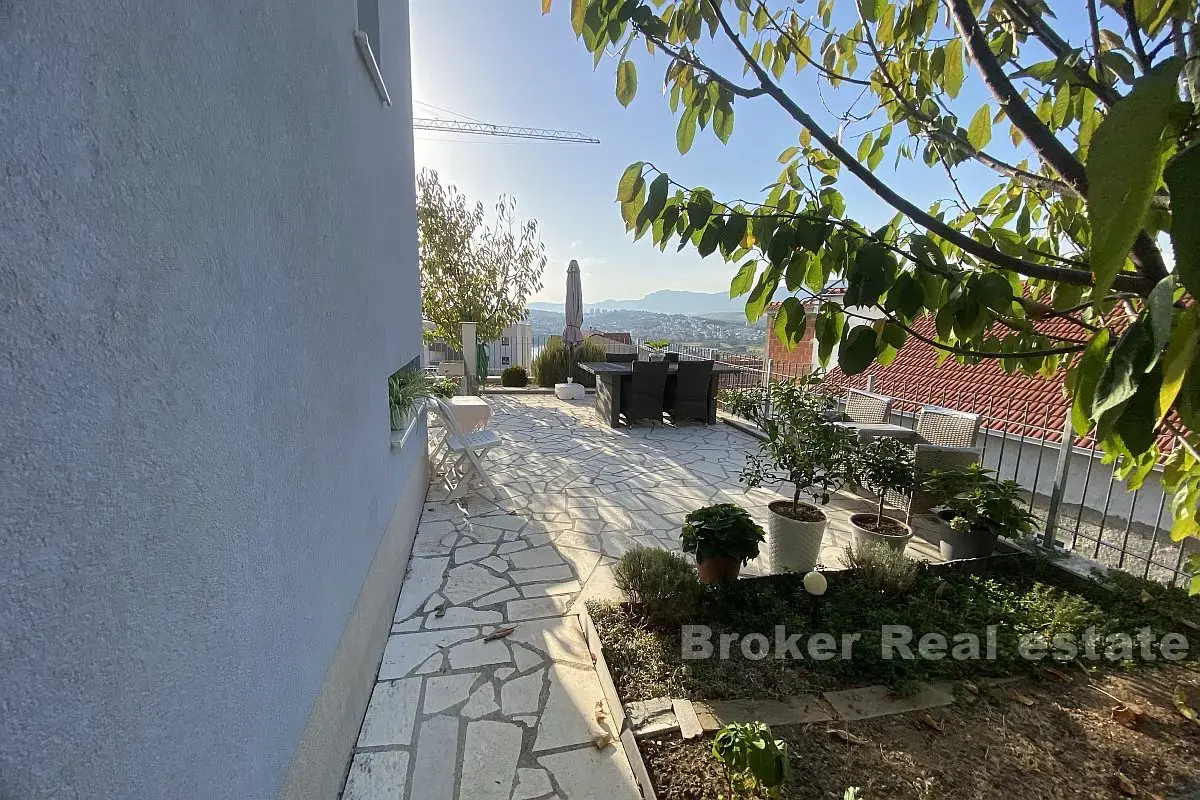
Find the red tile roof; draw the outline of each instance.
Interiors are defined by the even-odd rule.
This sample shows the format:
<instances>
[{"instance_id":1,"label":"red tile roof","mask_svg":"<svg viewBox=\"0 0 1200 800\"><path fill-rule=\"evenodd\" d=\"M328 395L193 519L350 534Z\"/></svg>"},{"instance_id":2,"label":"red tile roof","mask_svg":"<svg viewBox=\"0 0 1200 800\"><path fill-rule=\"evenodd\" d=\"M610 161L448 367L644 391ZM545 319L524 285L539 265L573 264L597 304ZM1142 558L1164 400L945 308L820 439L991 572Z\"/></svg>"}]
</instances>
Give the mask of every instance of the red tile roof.
<instances>
[{"instance_id":1,"label":"red tile roof","mask_svg":"<svg viewBox=\"0 0 1200 800\"><path fill-rule=\"evenodd\" d=\"M932 346L910 336L894 361L886 367L873 365L864 373L849 377L834 365L827 374L826 386L838 393L848 387L865 388L869 376L873 376L873 391L896 398L895 410L914 412L926 403L982 414L986 428L1015 435L1059 441L1070 404L1063 391L1061 371L1051 379L1006 373L998 360L989 360L973 365L963 365L950 358L939 366L937 362L939 351ZM1042 332L1053 335L1078 337L1080 330L1066 320L1053 320L1038 325ZM913 323L913 330L930 337L935 335L933 316L924 316Z\"/></svg>"}]
</instances>

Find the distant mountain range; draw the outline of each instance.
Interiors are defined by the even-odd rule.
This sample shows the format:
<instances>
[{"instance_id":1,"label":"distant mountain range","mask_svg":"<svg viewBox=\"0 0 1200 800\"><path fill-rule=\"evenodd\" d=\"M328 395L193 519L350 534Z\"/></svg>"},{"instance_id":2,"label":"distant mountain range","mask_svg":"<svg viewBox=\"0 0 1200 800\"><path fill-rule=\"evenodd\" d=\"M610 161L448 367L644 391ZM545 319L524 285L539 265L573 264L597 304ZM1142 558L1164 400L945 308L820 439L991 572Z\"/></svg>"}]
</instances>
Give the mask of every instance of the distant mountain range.
<instances>
[{"instance_id":1,"label":"distant mountain range","mask_svg":"<svg viewBox=\"0 0 1200 800\"><path fill-rule=\"evenodd\" d=\"M594 303L585 302L585 313L590 310L637 310L660 314L699 316L713 314L743 312L746 298L730 299L727 292L704 293L680 290L658 290L639 299L621 300L605 300ZM528 305L532 309L563 312L563 303L533 302ZM780 289L780 299L788 293Z\"/></svg>"}]
</instances>

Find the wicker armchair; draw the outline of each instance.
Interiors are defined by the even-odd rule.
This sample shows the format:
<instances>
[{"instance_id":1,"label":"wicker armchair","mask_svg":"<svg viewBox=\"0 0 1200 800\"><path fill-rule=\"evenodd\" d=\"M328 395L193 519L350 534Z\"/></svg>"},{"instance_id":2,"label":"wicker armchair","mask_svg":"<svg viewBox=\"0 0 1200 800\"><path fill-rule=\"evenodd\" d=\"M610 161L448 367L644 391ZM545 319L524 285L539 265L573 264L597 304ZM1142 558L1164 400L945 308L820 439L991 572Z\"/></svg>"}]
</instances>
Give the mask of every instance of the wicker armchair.
<instances>
[{"instance_id":1,"label":"wicker armchair","mask_svg":"<svg viewBox=\"0 0 1200 800\"><path fill-rule=\"evenodd\" d=\"M894 399L886 396L860 390L850 389L847 393L844 410L841 421L863 424L881 424L887 421Z\"/></svg>"},{"instance_id":2,"label":"wicker armchair","mask_svg":"<svg viewBox=\"0 0 1200 800\"><path fill-rule=\"evenodd\" d=\"M934 501L932 496L919 487L932 470L957 470L979 463L982 457L982 449L973 446L981 425L981 415L933 406L924 406L917 414L916 431L919 438L914 450L914 468L917 484L911 496L907 497L894 492L887 497L888 504L898 508L906 508L910 525L912 517L931 514Z\"/></svg>"},{"instance_id":3,"label":"wicker armchair","mask_svg":"<svg viewBox=\"0 0 1200 800\"><path fill-rule=\"evenodd\" d=\"M635 420L644 419L661 424L664 411L666 382L670 364L663 361L652 362L644 361L634 361L632 378L627 385L623 384L620 399L620 411L625 417L627 423L632 424Z\"/></svg>"},{"instance_id":4,"label":"wicker armchair","mask_svg":"<svg viewBox=\"0 0 1200 800\"><path fill-rule=\"evenodd\" d=\"M919 442L929 445L956 448L970 448L974 446L976 438L981 426L981 415L974 414L933 406L923 406L918 413L915 427Z\"/></svg>"},{"instance_id":5,"label":"wicker armchair","mask_svg":"<svg viewBox=\"0 0 1200 800\"><path fill-rule=\"evenodd\" d=\"M707 422L709 415L709 390L714 362L709 361L685 361L679 362L673 385L669 385L667 408L673 420L684 419L695 419Z\"/></svg>"}]
</instances>

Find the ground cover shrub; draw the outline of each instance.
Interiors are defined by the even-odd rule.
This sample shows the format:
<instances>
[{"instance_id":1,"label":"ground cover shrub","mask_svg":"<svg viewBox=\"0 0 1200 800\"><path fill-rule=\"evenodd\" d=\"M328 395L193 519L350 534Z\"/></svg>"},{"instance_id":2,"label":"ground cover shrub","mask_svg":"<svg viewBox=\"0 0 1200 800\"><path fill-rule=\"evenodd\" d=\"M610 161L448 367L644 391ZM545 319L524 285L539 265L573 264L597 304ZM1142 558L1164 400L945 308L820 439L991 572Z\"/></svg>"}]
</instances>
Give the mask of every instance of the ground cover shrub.
<instances>
[{"instance_id":1,"label":"ground cover shrub","mask_svg":"<svg viewBox=\"0 0 1200 800\"><path fill-rule=\"evenodd\" d=\"M681 555L657 548L637 546L623 554L613 570L616 585L627 593L631 602L637 604L648 617L665 625L674 625L694 614L698 607L703 589L697 578L695 567Z\"/></svg>"},{"instance_id":2,"label":"ground cover shrub","mask_svg":"<svg viewBox=\"0 0 1200 800\"><path fill-rule=\"evenodd\" d=\"M528 383L528 376L524 368L518 365L512 365L504 369L501 374L501 385L505 387L525 387Z\"/></svg>"},{"instance_id":3,"label":"ground cover shrub","mask_svg":"<svg viewBox=\"0 0 1200 800\"><path fill-rule=\"evenodd\" d=\"M667 696L701 699L784 698L797 693L882 683L901 690L918 680L976 678L1027 673L1057 663L1049 654L1041 661L1026 660L1018 650L1022 635L1051 638L1068 633L1081 643L1089 627L1099 639L1119 633L1134 637L1147 627L1156 643L1168 632L1195 633L1175 621L1182 610L1195 610L1164 588L1123 575L1117 592L1096 584L1065 580L1054 566L1032 556L1020 555L990 561L986 572L931 566L921 570L906 592L891 595L880 592L876 578L859 569L827 573L829 586L814 617L812 598L804 591L800 575L778 575L711 585L695 611L680 624L707 626L714 651L710 658L684 659L681 626L648 629L627 607L598 603L588 605L606 650L620 652L610 660L619 692L626 701ZM884 658L884 626L904 626L912 630L911 649L915 653L924 634L940 634L951 642L956 634L975 634L981 649L979 660ZM756 633L775 645L779 625L788 637L798 634L799 656L748 658L737 643ZM851 648L851 659L814 660L806 647L810 635L817 633L861 635ZM721 634L737 634L726 659L718 657ZM995 626L995 658L986 658L989 626ZM1098 667L1110 662L1101 660L1084 662Z\"/></svg>"},{"instance_id":4,"label":"ground cover shrub","mask_svg":"<svg viewBox=\"0 0 1200 800\"><path fill-rule=\"evenodd\" d=\"M848 545L845 549L845 562L848 567L854 570L861 581L868 586L886 595L893 597L900 597L907 593L918 579L925 563L911 558L899 551L884 544L872 542L859 545Z\"/></svg>"},{"instance_id":5,"label":"ground cover shrub","mask_svg":"<svg viewBox=\"0 0 1200 800\"><path fill-rule=\"evenodd\" d=\"M565 383L570 370L571 354L560 338L555 337L550 339L533 360L531 366L534 379L540 387L551 388L557 383ZM590 338L580 343L575 349L574 360L577 366L579 363L604 361L607 356L606 347L597 340ZM576 367L573 380L587 387L594 387L595 377Z\"/></svg>"}]
</instances>

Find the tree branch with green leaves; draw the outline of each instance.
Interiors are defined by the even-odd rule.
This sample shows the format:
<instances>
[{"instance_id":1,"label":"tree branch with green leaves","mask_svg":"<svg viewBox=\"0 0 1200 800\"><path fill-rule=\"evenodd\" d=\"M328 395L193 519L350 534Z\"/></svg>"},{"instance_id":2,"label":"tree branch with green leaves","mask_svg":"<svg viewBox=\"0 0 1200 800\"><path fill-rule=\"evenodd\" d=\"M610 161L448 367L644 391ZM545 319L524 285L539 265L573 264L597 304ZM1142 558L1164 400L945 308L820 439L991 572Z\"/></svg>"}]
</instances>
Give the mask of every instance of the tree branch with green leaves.
<instances>
[{"instance_id":1,"label":"tree branch with green leaves","mask_svg":"<svg viewBox=\"0 0 1200 800\"><path fill-rule=\"evenodd\" d=\"M571 24L597 64L613 53L621 105L635 102L639 57L629 45L638 38L667 58L664 85L667 103L677 115L676 144L683 155L708 128L725 144L734 136L735 103L770 104L796 129L796 142L779 155L780 177L754 200L720 200L710 188L680 183L642 161L630 166L618 181L617 200L630 235L730 263L732 297L745 296L747 319L759 319L782 286L787 293L775 316L775 333L792 345L812 327L819 358L827 364L836 348L840 369L851 375L891 361L911 336L966 364L997 359L1006 370L1064 379L1077 433L1095 436L1120 475L1135 487L1160 463L1171 499L1174 537L1200 535L1200 439L1200 307L1200 147L1191 89L1200 73L1196 0L1158 0L1051 7L1041 0L817 0L814 5L768 0L571 0ZM953 200L918 205L884 162L923 165ZM839 187L849 174L895 214L868 224L853 213ZM960 180L953 168L974 160L998 174L995 185ZM1077 331L1068 336L1045 329L1051 318L1070 319ZM846 287L843 305L820 299L832 283ZM1178 445L1163 452L1157 434L1175 435ZM884 319L865 319L862 309L881 308ZM992 143L1005 130L1012 146Z\"/></svg>"}]
</instances>

